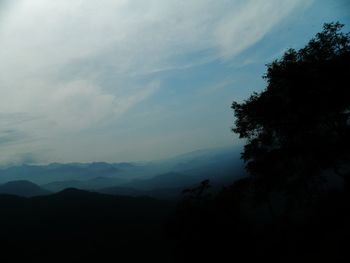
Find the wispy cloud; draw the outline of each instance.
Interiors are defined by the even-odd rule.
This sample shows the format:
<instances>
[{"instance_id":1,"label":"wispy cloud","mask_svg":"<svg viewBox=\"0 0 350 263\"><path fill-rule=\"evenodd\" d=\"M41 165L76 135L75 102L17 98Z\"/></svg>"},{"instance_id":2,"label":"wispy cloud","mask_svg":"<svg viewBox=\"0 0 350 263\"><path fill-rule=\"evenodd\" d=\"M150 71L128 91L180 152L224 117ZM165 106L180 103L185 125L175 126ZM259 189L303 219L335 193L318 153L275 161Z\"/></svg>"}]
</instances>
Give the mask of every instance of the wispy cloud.
<instances>
[{"instance_id":1,"label":"wispy cloud","mask_svg":"<svg viewBox=\"0 0 350 263\"><path fill-rule=\"evenodd\" d=\"M239 0L189 0L185 1L171 0L166 1L160 0L116 0L62 0L58 1L36 0L20 0L12 2L12 6L3 18L0 27L0 112L9 116L20 112L28 115L33 119L16 123L15 118L9 128L27 133L38 138L58 138L66 133L83 135L85 130L114 121L138 104L151 96L162 86L160 75L163 71L189 67L216 59L229 60L261 39L276 25L297 8L310 1L298 0L243 1ZM191 55L201 52L210 55L198 57ZM147 78L139 77L153 75Z\"/></svg>"}]
</instances>

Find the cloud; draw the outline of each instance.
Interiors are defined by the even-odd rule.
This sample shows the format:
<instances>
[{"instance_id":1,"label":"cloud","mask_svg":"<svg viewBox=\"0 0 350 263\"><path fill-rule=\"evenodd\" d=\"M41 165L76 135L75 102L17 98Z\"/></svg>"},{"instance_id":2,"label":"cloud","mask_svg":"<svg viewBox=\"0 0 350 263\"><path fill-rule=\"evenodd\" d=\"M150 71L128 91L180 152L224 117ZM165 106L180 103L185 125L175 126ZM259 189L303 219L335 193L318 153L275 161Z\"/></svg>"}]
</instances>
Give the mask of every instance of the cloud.
<instances>
[{"instance_id":1,"label":"cloud","mask_svg":"<svg viewBox=\"0 0 350 263\"><path fill-rule=\"evenodd\" d=\"M13 1L0 26L0 114L15 117L7 123L10 129L38 138L59 138L67 134L79 134L83 137L86 130L116 121L134 107L154 94L158 89L162 88L161 75L164 70L182 69L217 59L229 60L264 37L275 26L298 7L309 1L295 0L246 1L238 0L189 0L185 1L171 0L133 0L62 0L58 1L36 0ZM18 123L14 114L23 114L23 120ZM207 56L192 56L202 52Z\"/></svg>"},{"instance_id":2,"label":"cloud","mask_svg":"<svg viewBox=\"0 0 350 263\"><path fill-rule=\"evenodd\" d=\"M248 1L245 5L239 8L240 12L236 15L223 18L219 24L215 33L222 58L229 58L241 52L259 41L290 13L296 8L300 6L300 1Z\"/></svg>"}]
</instances>

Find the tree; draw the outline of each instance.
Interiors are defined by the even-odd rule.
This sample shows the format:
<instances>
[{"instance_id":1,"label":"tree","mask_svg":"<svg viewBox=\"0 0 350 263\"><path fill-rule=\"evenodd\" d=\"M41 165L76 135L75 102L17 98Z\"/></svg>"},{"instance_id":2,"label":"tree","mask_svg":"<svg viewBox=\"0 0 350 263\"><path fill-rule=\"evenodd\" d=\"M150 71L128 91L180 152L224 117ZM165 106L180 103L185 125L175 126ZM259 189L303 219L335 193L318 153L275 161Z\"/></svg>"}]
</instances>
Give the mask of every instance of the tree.
<instances>
[{"instance_id":1,"label":"tree","mask_svg":"<svg viewBox=\"0 0 350 263\"><path fill-rule=\"evenodd\" d=\"M310 40L306 46L300 50L290 49L279 59L267 65L267 72L263 77L267 82L267 86L262 92L253 94L243 103L233 102L232 108L236 117L234 131L247 140L242 156L246 163L247 170L258 180L260 184L271 189L282 183L303 182L311 178L316 178L322 170L331 169L342 175L346 179L340 168L349 163L350 157L350 87L349 83L350 71L350 33L341 32L344 25L337 23L324 23L323 30Z\"/></svg>"}]
</instances>

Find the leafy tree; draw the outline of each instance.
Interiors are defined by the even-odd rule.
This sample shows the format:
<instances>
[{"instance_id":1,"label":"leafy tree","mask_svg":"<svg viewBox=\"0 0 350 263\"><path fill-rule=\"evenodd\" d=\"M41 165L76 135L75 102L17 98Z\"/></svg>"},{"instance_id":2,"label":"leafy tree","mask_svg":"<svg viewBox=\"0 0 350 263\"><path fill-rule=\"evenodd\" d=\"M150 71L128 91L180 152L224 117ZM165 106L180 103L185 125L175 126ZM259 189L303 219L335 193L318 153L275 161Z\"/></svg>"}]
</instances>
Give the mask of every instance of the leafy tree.
<instances>
[{"instance_id":1,"label":"leafy tree","mask_svg":"<svg viewBox=\"0 0 350 263\"><path fill-rule=\"evenodd\" d=\"M263 185L271 189L282 182L290 184L297 182L305 183L305 179L316 178L322 170L332 169L345 177L340 168L349 163L350 151L350 87L349 83L350 71L350 33L341 32L344 25L337 23L325 23L322 31L310 40L306 46L300 50L290 49L279 59L267 65L267 72L263 77L267 82L267 86L262 92L253 94L243 103L233 102L232 108L236 117L234 131L247 140L242 157L245 161L247 170Z\"/></svg>"}]
</instances>

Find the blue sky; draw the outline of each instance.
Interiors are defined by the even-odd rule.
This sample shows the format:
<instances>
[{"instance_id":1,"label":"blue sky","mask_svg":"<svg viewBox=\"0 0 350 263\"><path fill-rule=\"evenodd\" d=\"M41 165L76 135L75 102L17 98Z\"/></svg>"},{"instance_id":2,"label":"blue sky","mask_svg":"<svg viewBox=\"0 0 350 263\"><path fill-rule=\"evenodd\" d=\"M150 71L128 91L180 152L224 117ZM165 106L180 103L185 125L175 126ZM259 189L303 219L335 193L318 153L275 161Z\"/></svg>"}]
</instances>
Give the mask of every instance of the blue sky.
<instances>
[{"instance_id":1,"label":"blue sky","mask_svg":"<svg viewBox=\"0 0 350 263\"><path fill-rule=\"evenodd\" d=\"M197 149L241 145L240 141L230 130L233 124L233 114L230 107L233 100L242 101L253 92L263 89L265 84L262 78L266 64L277 58L289 47L300 48L322 28L324 22L339 21L346 24L345 31L350 31L350 2L346 0L246 0L189 0L185 1L165 0L63 0L59 1L29 0L0 1L0 118L0 164L29 162L46 163L50 162L129 161L158 159Z\"/></svg>"}]
</instances>

